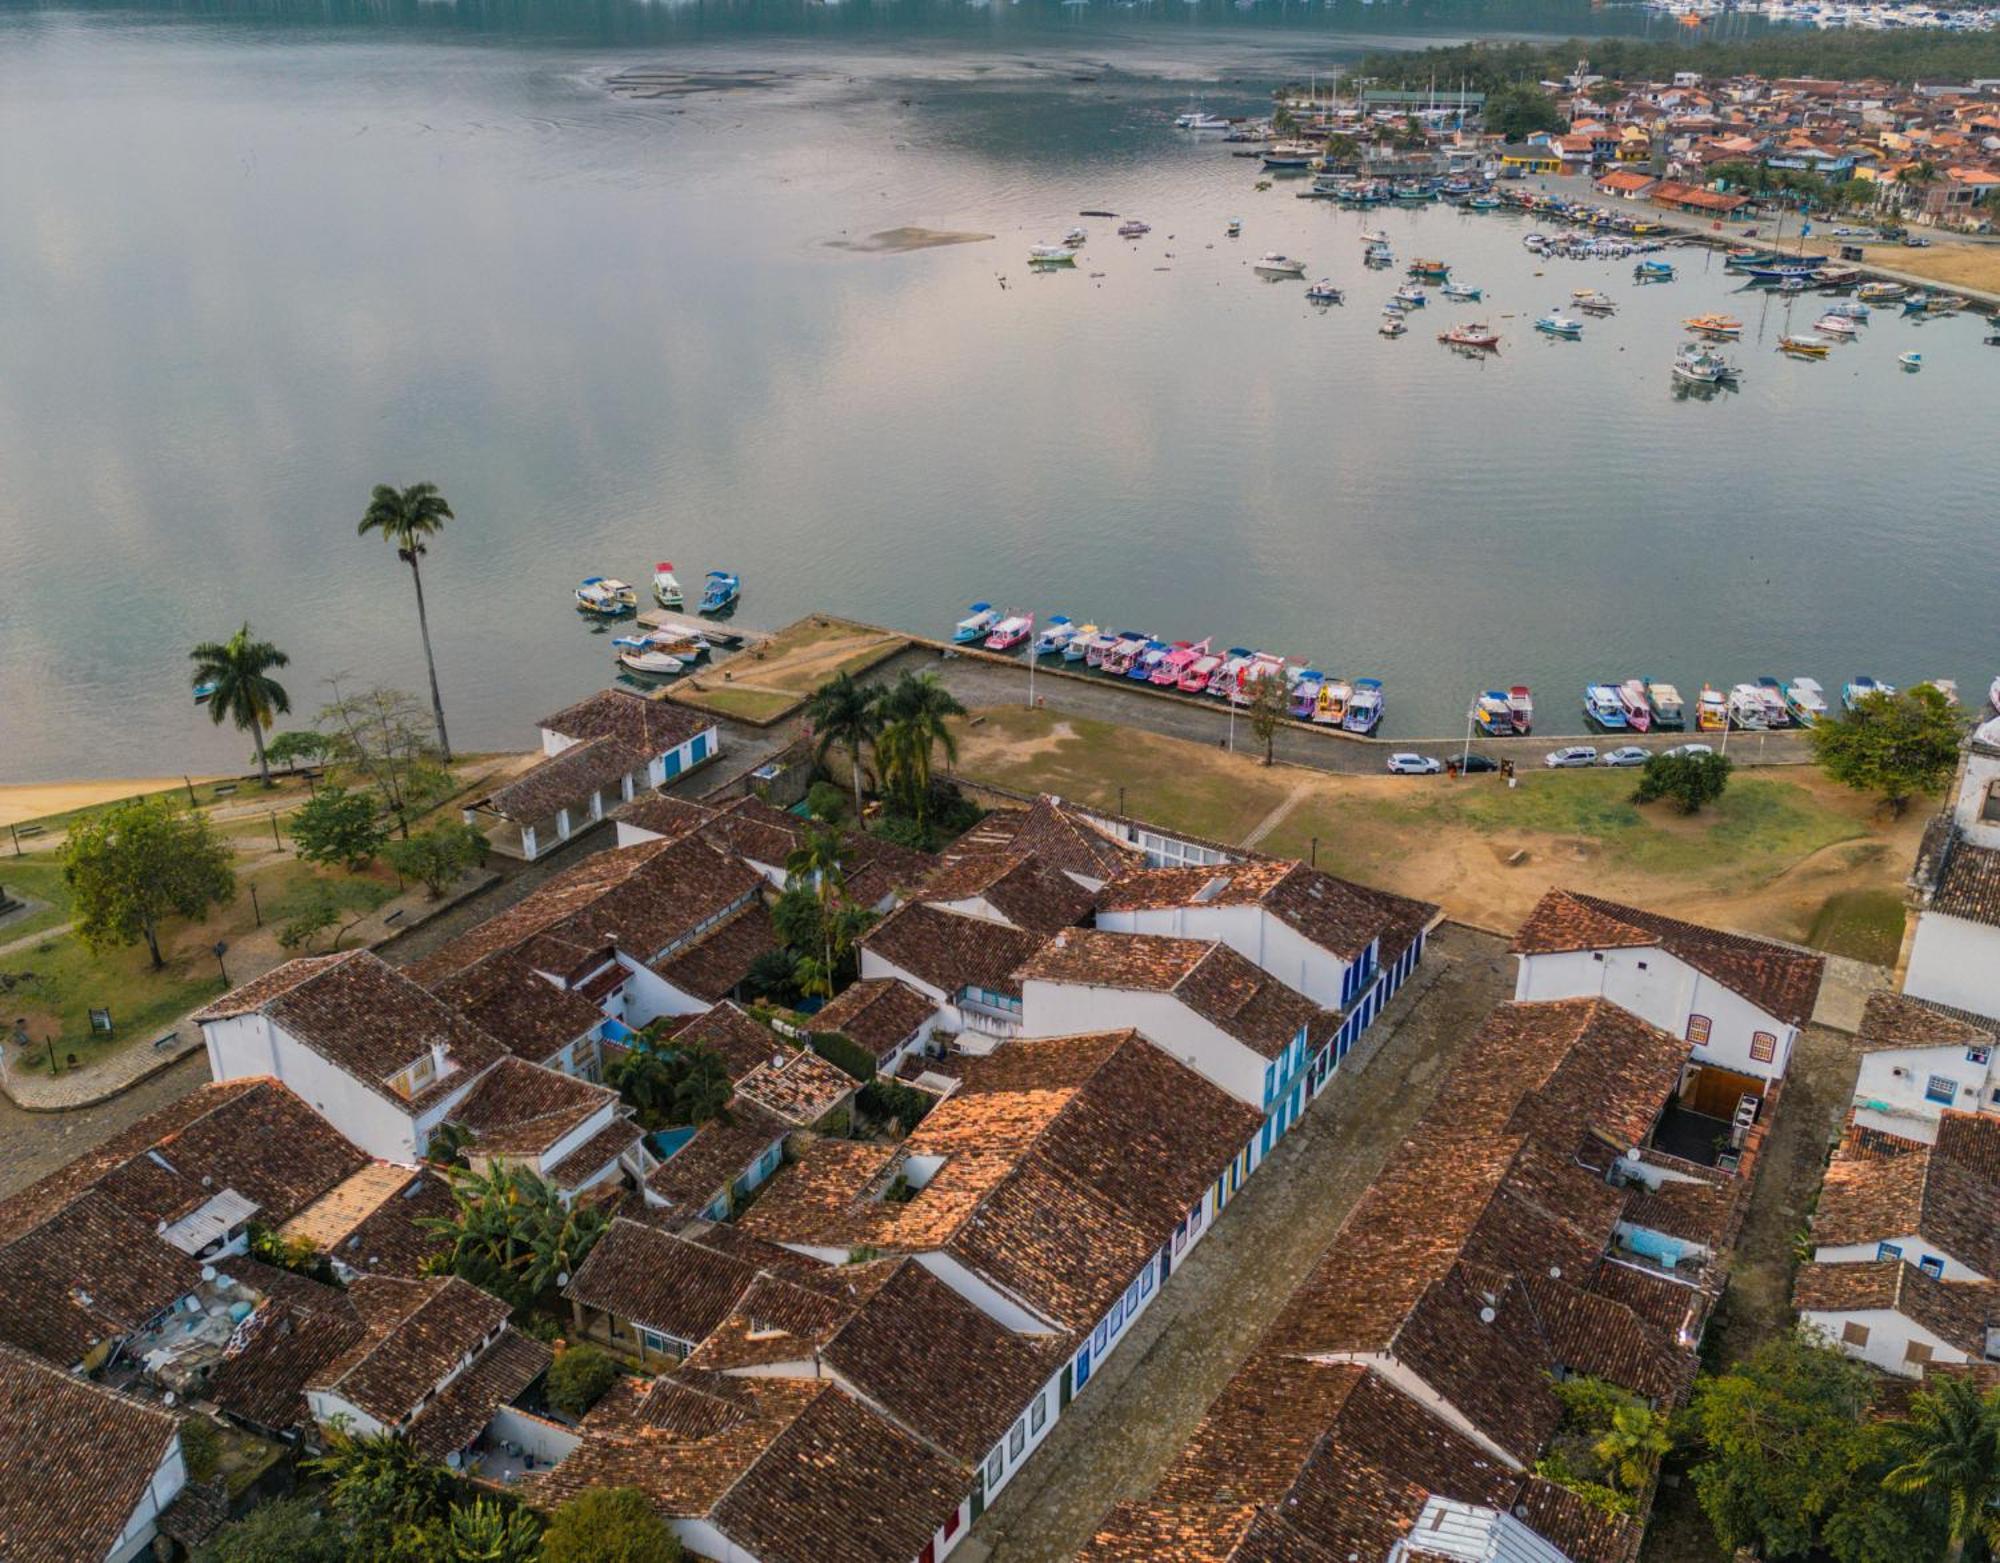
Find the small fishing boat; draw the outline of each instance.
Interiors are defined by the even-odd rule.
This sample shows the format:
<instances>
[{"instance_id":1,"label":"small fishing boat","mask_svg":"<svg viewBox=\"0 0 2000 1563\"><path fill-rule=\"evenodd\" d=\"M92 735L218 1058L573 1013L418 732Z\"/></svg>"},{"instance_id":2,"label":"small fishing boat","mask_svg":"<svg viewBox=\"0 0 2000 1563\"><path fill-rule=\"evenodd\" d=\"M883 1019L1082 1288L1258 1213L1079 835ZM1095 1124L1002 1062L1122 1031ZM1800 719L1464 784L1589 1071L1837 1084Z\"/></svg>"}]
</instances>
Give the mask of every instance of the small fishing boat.
<instances>
[{"instance_id":1,"label":"small fishing boat","mask_svg":"<svg viewBox=\"0 0 2000 1563\"><path fill-rule=\"evenodd\" d=\"M1750 278L1753 283L1779 283L1795 278L1803 280L1810 278L1817 269L1817 262L1794 260L1781 260L1768 263L1743 265L1735 268Z\"/></svg>"},{"instance_id":2,"label":"small fishing boat","mask_svg":"<svg viewBox=\"0 0 2000 1563\"><path fill-rule=\"evenodd\" d=\"M1116 231L1120 238L1135 239L1143 236L1151 231L1150 225L1138 219L1128 219L1120 223Z\"/></svg>"},{"instance_id":3,"label":"small fishing boat","mask_svg":"<svg viewBox=\"0 0 2000 1563\"><path fill-rule=\"evenodd\" d=\"M1225 230L1226 236L1232 238L1240 237L1242 232L1242 220L1232 218L1227 222Z\"/></svg>"},{"instance_id":4,"label":"small fishing boat","mask_svg":"<svg viewBox=\"0 0 2000 1563\"><path fill-rule=\"evenodd\" d=\"M1827 714L1828 708L1821 685L1816 680L1805 677L1797 677L1786 682L1782 688L1787 710L1794 722L1803 727L1813 726Z\"/></svg>"},{"instance_id":5,"label":"small fishing boat","mask_svg":"<svg viewBox=\"0 0 2000 1563\"><path fill-rule=\"evenodd\" d=\"M1211 642L1205 639L1197 643L1177 642L1153 670L1150 681L1156 686L1177 688L1183 676L1197 662L1208 654Z\"/></svg>"},{"instance_id":6,"label":"small fishing boat","mask_svg":"<svg viewBox=\"0 0 2000 1563\"><path fill-rule=\"evenodd\" d=\"M1822 289L1843 290L1854 286L1861 274L1857 267L1838 264L1823 264L1817 268L1812 279L1815 285Z\"/></svg>"},{"instance_id":7,"label":"small fishing boat","mask_svg":"<svg viewBox=\"0 0 2000 1563\"><path fill-rule=\"evenodd\" d=\"M1268 252L1254 264L1254 269L1261 274L1274 277L1302 277L1306 265L1303 261L1274 252Z\"/></svg>"},{"instance_id":8,"label":"small fishing boat","mask_svg":"<svg viewBox=\"0 0 2000 1563\"><path fill-rule=\"evenodd\" d=\"M1342 726L1345 731L1366 735L1373 733L1380 724L1385 713L1383 687L1380 679L1363 677L1355 680Z\"/></svg>"},{"instance_id":9,"label":"small fishing boat","mask_svg":"<svg viewBox=\"0 0 2000 1563\"><path fill-rule=\"evenodd\" d=\"M1850 340L1856 335L1858 328L1855 322L1847 317L1828 313L1814 323L1814 332L1839 340Z\"/></svg>"},{"instance_id":10,"label":"small fishing boat","mask_svg":"<svg viewBox=\"0 0 2000 1563\"><path fill-rule=\"evenodd\" d=\"M1726 731L1728 724L1728 711L1724 696L1715 687L1704 684L1699 695L1697 705L1697 727L1699 731L1710 732Z\"/></svg>"},{"instance_id":11,"label":"small fishing boat","mask_svg":"<svg viewBox=\"0 0 2000 1563\"><path fill-rule=\"evenodd\" d=\"M1172 648L1168 643L1156 640L1149 640L1125 672L1125 677L1132 682L1149 683L1160 665L1171 653Z\"/></svg>"},{"instance_id":12,"label":"small fishing boat","mask_svg":"<svg viewBox=\"0 0 2000 1563\"><path fill-rule=\"evenodd\" d=\"M214 696L219 686L216 681L210 680L196 683L192 686L192 697L195 704L202 705L210 701Z\"/></svg>"},{"instance_id":13,"label":"small fishing boat","mask_svg":"<svg viewBox=\"0 0 2000 1563\"><path fill-rule=\"evenodd\" d=\"M574 597L578 610L600 617L615 617L636 611L637 602L636 591L627 584L614 578L590 577L584 579L575 590Z\"/></svg>"},{"instance_id":14,"label":"small fishing boat","mask_svg":"<svg viewBox=\"0 0 2000 1563\"><path fill-rule=\"evenodd\" d=\"M1066 232L1062 241L1065 246L1073 250L1079 249L1086 243L1088 236L1086 230L1080 227L1074 227Z\"/></svg>"},{"instance_id":15,"label":"small fishing boat","mask_svg":"<svg viewBox=\"0 0 2000 1563\"><path fill-rule=\"evenodd\" d=\"M1928 316L1945 316L1954 314L1965 308L1968 302L1966 296L1950 294L1933 294L1928 296L1925 308L1920 312ZM1905 303L1905 311L1910 312L1910 303Z\"/></svg>"},{"instance_id":16,"label":"small fishing boat","mask_svg":"<svg viewBox=\"0 0 2000 1563\"><path fill-rule=\"evenodd\" d=\"M1122 677L1129 673L1133 665L1150 644L1157 644L1142 632L1120 632L1115 644L1105 653L1099 666L1104 673L1116 677Z\"/></svg>"},{"instance_id":17,"label":"small fishing boat","mask_svg":"<svg viewBox=\"0 0 2000 1563\"><path fill-rule=\"evenodd\" d=\"M953 644L965 645L983 639L999 620L1000 614L987 602L976 602L968 606L967 615L956 624L952 636Z\"/></svg>"},{"instance_id":18,"label":"small fishing boat","mask_svg":"<svg viewBox=\"0 0 2000 1563\"><path fill-rule=\"evenodd\" d=\"M1074 627L1062 649L1061 654L1065 662L1083 662L1088 655L1091 644L1099 636L1099 628L1092 623Z\"/></svg>"},{"instance_id":19,"label":"small fishing boat","mask_svg":"<svg viewBox=\"0 0 2000 1563\"><path fill-rule=\"evenodd\" d=\"M1683 730L1685 726L1684 702L1674 684L1646 678L1643 682L1643 691L1652 713L1653 726L1657 729Z\"/></svg>"},{"instance_id":20,"label":"small fishing boat","mask_svg":"<svg viewBox=\"0 0 2000 1563\"><path fill-rule=\"evenodd\" d=\"M1920 370L1923 365L1923 358L1920 351L1910 350L1897 355L1899 364L1905 371L1913 371Z\"/></svg>"},{"instance_id":21,"label":"small fishing boat","mask_svg":"<svg viewBox=\"0 0 2000 1563\"><path fill-rule=\"evenodd\" d=\"M1482 290L1478 287L1456 282L1446 282L1441 290L1444 297L1456 302L1482 302Z\"/></svg>"},{"instance_id":22,"label":"small fishing boat","mask_svg":"<svg viewBox=\"0 0 2000 1563\"><path fill-rule=\"evenodd\" d=\"M1074 266L1076 259L1076 249L1063 244L1038 244L1031 246L1028 259L1031 266L1044 267Z\"/></svg>"},{"instance_id":23,"label":"small fishing boat","mask_svg":"<svg viewBox=\"0 0 2000 1563\"><path fill-rule=\"evenodd\" d=\"M1955 680L1948 678L1938 678L1927 682L1942 695L1947 705L1956 708L1960 703L1958 690Z\"/></svg>"},{"instance_id":24,"label":"small fishing boat","mask_svg":"<svg viewBox=\"0 0 2000 1563\"><path fill-rule=\"evenodd\" d=\"M1829 305L1826 311L1826 316L1836 316L1860 323L1867 323L1872 313L1867 304L1854 300L1842 300Z\"/></svg>"},{"instance_id":25,"label":"small fishing boat","mask_svg":"<svg viewBox=\"0 0 2000 1563\"><path fill-rule=\"evenodd\" d=\"M1815 336L1797 336L1785 335L1780 338L1777 350L1791 356L1812 359L1822 359L1826 357L1831 345L1825 340Z\"/></svg>"},{"instance_id":26,"label":"small fishing boat","mask_svg":"<svg viewBox=\"0 0 2000 1563\"><path fill-rule=\"evenodd\" d=\"M1299 671L1288 691L1288 712L1294 720L1309 721L1316 708L1320 691L1327 676L1309 667Z\"/></svg>"},{"instance_id":27,"label":"small fishing boat","mask_svg":"<svg viewBox=\"0 0 2000 1563\"><path fill-rule=\"evenodd\" d=\"M1308 144L1293 142L1281 142L1274 145L1261 154L1262 166L1267 170L1283 172L1308 170L1316 155L1316 149Z\"/></svg>"},{"instance_id":28,"label":"small fishing boat","mask_svg":"<svg viewBox=\"0 0 2000 1563\"><path fill-rule=\"evenodd\" d=\"M1315 725L1341 726L1344 722L1353 687L1344 679L1332 678L1322 684L1311 720Z\"/></svg>"},{"instance_id":29,"label":"small fishing boat","mask_svg":"<svg viewBox=\"0 0 2000 1563\"><path fill-rule=\"evenodd\" d=\"M618 661L629 671L653 677L668 677L677 675L685 669L686 664L680 659L664 651L649 650L635 652L627 651L619 654Z\"/></svg>"},{"instance_id":30,"label":"small fishing boat","mask_svg":"<svg viewBox=\"0 0 2000 1563\"><path fill-rule=\"evenodd\" d=\"M1427 306L1427 295L1421 286L1410 284L1396 290L1392 297L1403 309L1421 308Z\"/></svg>"},{"instance_id":31,"label":"small fishing boat","mask_svg":"<svg viewBox=\"0 0 2000 1563\"><path fill-rule=\"evenodd\" d=\"M1407 326L1400 312L1385 312L1378 329L1379 334L1392 338L1406 334Z\"/></svg>"},{"instance_id":32,"label":"small fishing boat","mask_svg":"<svg viewBox=\"0 0 2000 1563\"><path fill-rule=\"evenodd\" d=\"M1508 688L1507 697L1509 712L1513 719L1514 729L1518 734L1527 735L1532 731L1534 709L1530 687L1525 684L1514 684Z\"/></svg>"},{"instance_id":33,"label":"small fishing boat","mask_svg":"<svg viewBox=\"0 0 2000 1563\"><path fill-rule=\"evenodd\" d=\"M1238 687L1243 669L1249 664L1253 654L1248 648L1230 648L1225 654L1219 667L1212 673L1207 687L1204 692L1211 697L1222 698L1230 696Z\"/></svg>"},{"instance_id":34,"label":"small fishing boat","mask_svg":"<svg viewBox=\"0 0 2000 1563\"><path fill-rule=\"evenodd\" d=\"M1511 706L1506 691L1490 690L1478 695L1472 710L1472 721L1480 733L1493 737L1512 736L1516 730Z\"/></svg>"},{"instance_id":35,"label":"small fishing boat","mask_svg":"<svg viewBox=\"0 0 2000 1563\"><path fill-rule=\"evenodd\" d=\"M1689 344L1682 347L1674 360L1672 372L1676 379L1688 384L1712 386L1727 384L1736 379L1736 370L1728 361L1704 346Z\"/></svg>"},{"instance_id":36,"label":"small fishing boat","mask_svg":"<svg viewBox=\"0 0 2000 1563\"><path fill-rule=\"evenodd\" d=\"M652 585L653 594L660 607L672 610L682 609L684 603L683 590L674 573L671 561L664 561L656 564Z\"/></svg>"},{"instance_id":37,"label":"small fishing boat","mask_svg":"<svg viewBox=\"0 0 2000 1563\"><path fill-rule=\"evenodd\" d=\"M1390 237L1386 231L1362 229L1359 235L1360 240L1364 245L1373 246L1387 246L1390 242Z\"/></svg>"},{"instance_id":38,"label":"small fishing boat","mask_svg":"<svg viewBox=\"0 0 2000 1563\"><path fill-rule=\"evenodd\" d=\"M1223 657L1207 654L1196 659L1182 673L1176 687L1181 693L1200 694L1206 692L1216 673L1223 664Z\"/></svg>"},{"instance_id":39,"label":"small fishing boat","mask_svg":"<svg viewBox=\"0 0 2000 1563\"><path fill-rule=\"evenodd\" d=\"M1735 317L1717 313L1712 313L1689 318L1682 322L1684 328L1706 337L1721 340L1732 340L1741 336L1743 328L1741 321Z\"/></svg>"},{"instance_id":40,"label":"small fishing boat","mask_svg":"<svg viewBox=\"0 0 2000 1563\"><path fill-rule=\"evenodd\" d=\"M1793 275L1782 278L1778 283L1778 291L1784 294L1797 294L1805 292L1809 283L1804 276Z\"/></svg>"},{"instance_id":41,"label":"small fishing boat","mask_svg":"<svg viewBox=\"0 0 2000 1563\"><path fill-rule=\"evenodd\" d=\"M1671 282L1676 276L1675 268L1667 262L1654 260L1642 260L1634 267L1634 278L1640 282Z\"/></svg>"},{"instance_id":42,"label":"small fishing boat","mask_svg":"<svg viewBox=\"0 0 2000 1563\"><path fill-rule=\"evenodd\" d=\"M1036 657L1056 655L1064 651L1075 632L1075 626L1066 615L1057 614L1051 616L1034 642L1033 653Z\"/></svg>"},{"instance_id":43,"label":"small fishing boat","mask_svg":"<svg viewBox=\"0 0 2000 1563\"><path fill-rule=\"evenodd\" d=\"M1885 303L1897 301L1905 296L1909 291L1906 285L1892 282L1878 281L1861 284L1856 291L1856 299L1865 303Z\"/></svg>"},{"instance_id":44,"label":"small fishing boat","mask_svg":"<svg viewBox=\"0 0 2000 1563\"><path fill-rule=\"evenodd\" d=\"M1844 708L1850 711L1855 710L1863 699L1876 695L1890 696L1896 692L1893 686L1882 683L1868 675L1859 675L1843 686L1842 698Z\"/></svg>"},{"instance_id":45,"label":"small fishing boat","mask_svg":"<svg viewBox=\"0 0 2000 1563\"><path fill-rule=\"evenodd\" d=\"M1499 210L1502 204L1498 198L1490 195L1478 195L1473 197L1465 203L1467 209L1472 211L1487 212Z\"/></svg>"},{"instance_id":46,"label":"small fishing boat","mask_svg":"<svg viewBox=\"0 0 2000 1563\"><path fill-rule=\"evenodd\" d=\"M1281 656L1260 650L1249 654L1243 662L1235 682L1228 692L1228 697L1233 704L1241 706L1251 704L1255 699L1258 685L1268 678L1284 678L1287 665Z\"/></svg>"},{"instance_id":47,"label":"small fishing boat","mask_svg":"<svg viewBox=\"0 0 2000 1563\"><path fill-rule=\"evenodd\" d=\"M1584 694L1583 709L1587 721L1607 730L1622 731L1629 727L1628 716L1617 689L1610 684L1596 684L1587 686Z\"/></svg>"},{"instance_id":48,"label":"small fishing boat","mask_svg":"<svg viewBox=\"0 0 2000 1563\"><path fill-rule=\"evenodd\" d=\"M1783 682L1772 676L1767 675L1758 677L1756 684L1765 708L1767 727L1774 730L1790 727L1793 723L1783 691Z\"/></svg>"},{"instance_id":49,"label":"small fishing boat","mask_svg":"<svg viewBox=\"0 0 2000 1563\"><path fill-rule=\"evenodd\" d=\"M1730 726L1738 730L1762 731L1768 728L1767 711L1761 692L1756 685L1744 683L1734 686L1729 695L1727 709Z\"/></svg>"},{"instance_id":50,"label":"small fishing boat","mask_svg":"<svg viewBox=\"0 0 2000 1563\"><path fill-rule=\"evenodd\" d=\"M1618 688L1617 695L1628 726L1632 731L1645 732L1651 729L1653 722L1653 712L1642 680L1635 678L1624 681Z\"/></svg>"},{"instance_id":51,"label":"small fishing boat","mask_svg":"<svg viewBox=\"0 0 2000 1563\"><path fill-rule=\"evenodd\" d=\"M1409 263L1408 271L1411 276L1421 280L1441 282L1447 279L1450 269L1447 263L1437 260L1418 258Z\"/></svg>"},{"instance_id":52,"label":"small fishing boat","mask_svg":"<svg viewBox=\"0 0 2000 1563\"><path fill-rule=\"evenodd\" d=\"M1582 308L1609 310L1615 309L1614 303L1608 296L1593 288L1581 288L1572 291L1572 301Z\"/></svg>"},{"instance_id":53,"label":"small fishing boat","mask_svg":"<svg viewBox=\"0 0 2000 1563\"><path fill-rule=\"evenodd\" d=\"M1386 245L1376 245L1364 252L1364 264L1375 269L1382 269L1393 265L1394 258L1393 251Z\"/></svg>"},{"instance_id":54,"label":"small fishing boat","mask_svg":"<svg viewBox=\"0 0 2000 1563\"><path fill-rule=\"evenodd\" d=\"M1580 339L1583 329L1583 323L1561 314L1559 310L1551 310L1536 319L1534 329L1547 335L1568 339Z\"/></svg>"},{"instance_id":55,"label":"small fishing boat","mask_svg":"<svg viewBox=\"0 0 2000 1563\"><path fill-rule=\"evenodd\" d=\"M1095 635L1087 642L1085 660L1087 668L1100 669L1106 658L1112 654L1123 640L1130 638L1134 632L1107 630ZM1144 635L1137 637L1142 644Z\"/></svg>"},{"instance_id":56,"label":"small fishing boat","mask_svg":"<svg viewBox=\"0 0 2000 1563\"><path fill-rule=\"evenodd\" d=\"M1488 350L1497 349L1500 339L1490 326L1482 322L1460 323L1440 334L1438 340L1454 346L1478 350Z\"/></svg>"},{"instance_id":57,"label":"small fishing boat","mask_svg":"<svg viewBox=\"0 0 2000 1563\"><path fill-rule=\"evenodd\" d=\"M1341 303L1343 296L1341 290L1328 279L1322 279L1307 287L1305 295L1310 303L1331 305Z\"/></svg>"}]
</instances>

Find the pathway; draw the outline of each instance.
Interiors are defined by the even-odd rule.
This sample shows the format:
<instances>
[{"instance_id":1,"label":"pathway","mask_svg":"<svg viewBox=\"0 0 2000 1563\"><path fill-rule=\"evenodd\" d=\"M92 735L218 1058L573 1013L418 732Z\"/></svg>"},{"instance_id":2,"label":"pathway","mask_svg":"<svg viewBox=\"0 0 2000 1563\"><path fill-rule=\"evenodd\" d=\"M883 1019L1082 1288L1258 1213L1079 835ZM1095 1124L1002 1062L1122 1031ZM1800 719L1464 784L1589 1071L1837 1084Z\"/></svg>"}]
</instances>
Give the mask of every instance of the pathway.
<instances>
[{"instance_id":1,"label":"pathway","mask_svg":"<svg viewBox=\"0 0 2000 1563\"><path fill-rule=\"evenodd\" d=\"M1447 924L1435 934L1415 982L1397 997L1377 1025L1388 1029L1376 1055L1358 1074L1342 1074L1237 1198L1055 1429L1047 1444L1001 1494L959 1551L969 1563L1057 1563L1086 1543L1112 1504L1147 1492L1310 1268L1386 1159L1428 1105L1456 1048L1495 1004L1511 996L1512 976L1502 940Z\"/></svg>"},{"instance_id":2,"label":"pathway","mask_svg":"<svg viewBox=\"0 0 2000 1563\"><path fill-rule=\"evenodd\" d=\"M54 1114L25 1111L0 1094L0 1199L13 1194L26 1185L62 1167L151 1112L170 1104L208 1081L205 1057L192 1054L104 1103Z\"/></svg>"},{"instance_id":3,"label":"pathway","mask_svg":"<svg viewBox=\"0 0 2000 1563\"><path fill-rule=\"evenodd\" d=\"M1254 849L1280 824L1286 819L1312 790L1310 784L1302 781L1295 784L1284 798L1261 820L1248 831L1239 844L1246 849Z\"/></svg>"}]
</instances>

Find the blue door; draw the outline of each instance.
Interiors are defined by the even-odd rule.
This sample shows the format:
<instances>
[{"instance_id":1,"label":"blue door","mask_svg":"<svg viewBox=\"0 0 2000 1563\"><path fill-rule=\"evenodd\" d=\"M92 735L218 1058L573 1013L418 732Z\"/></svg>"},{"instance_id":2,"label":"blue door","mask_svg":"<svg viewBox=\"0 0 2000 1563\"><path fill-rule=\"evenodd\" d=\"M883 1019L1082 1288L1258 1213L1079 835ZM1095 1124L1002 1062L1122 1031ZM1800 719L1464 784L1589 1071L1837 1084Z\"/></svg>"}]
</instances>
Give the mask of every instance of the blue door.
<instances>
[{"instance_id":1,"label":"blue door","mask_svg":"<svg viewBox=\"0 0 2000 1563\"><path fill-rule=\"evenodd\" d=\"M676 750L666 755L664 763L664 774L669 780L679 774L682 769L682 761L680 751Z\"/></svg>"}]
</instances>

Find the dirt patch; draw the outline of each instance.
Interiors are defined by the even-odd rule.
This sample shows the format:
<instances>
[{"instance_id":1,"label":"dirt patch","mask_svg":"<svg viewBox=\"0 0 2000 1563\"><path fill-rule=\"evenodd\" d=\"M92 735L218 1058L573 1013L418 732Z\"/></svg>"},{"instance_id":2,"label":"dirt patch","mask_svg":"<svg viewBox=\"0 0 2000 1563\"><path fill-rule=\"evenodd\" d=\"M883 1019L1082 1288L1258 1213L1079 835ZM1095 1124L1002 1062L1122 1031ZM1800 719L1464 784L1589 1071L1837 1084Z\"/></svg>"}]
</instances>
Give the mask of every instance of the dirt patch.
<instances>
[{"instance_id":1,"label":"dirt patch","mask_svg":"<svg viewBox=\"0 0 2000 1563\"><path fill-rule=\"evenodd\" d=\"M907 226L877 232L860 239L840 238L825 241L826 247L867 254L902 254L933 248L992 241L996 236L984 233L935 230L921 227Z\"/></svg>"}]
</instances>

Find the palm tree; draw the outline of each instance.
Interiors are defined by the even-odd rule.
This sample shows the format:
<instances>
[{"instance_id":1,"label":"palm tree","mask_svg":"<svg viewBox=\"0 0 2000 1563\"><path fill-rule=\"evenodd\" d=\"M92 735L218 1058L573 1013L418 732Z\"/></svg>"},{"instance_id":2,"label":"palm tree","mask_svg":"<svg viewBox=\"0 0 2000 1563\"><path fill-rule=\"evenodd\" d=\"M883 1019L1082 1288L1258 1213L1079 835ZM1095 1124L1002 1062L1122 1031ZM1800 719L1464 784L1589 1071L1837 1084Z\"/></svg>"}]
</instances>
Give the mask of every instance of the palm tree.
<instances>
[{"instance_id":1,"label":"palm tree","mask_svg":"<svg viewBox=\"0 0 2000 1563\"><path fill-rule=\"evenodd\" d=\"M800 844L787 858L786 867L788 876L794 885L810 883L819 906L823 960L815 963L815 977L824 976L827 982L827 997L831 996L830 980L835 963L834 936L832 912L834 903L844 890L844 865L845 845L840 831L832 827L807 823Z\"/></svg>"},{"instance_id":2,"label":"palm tree","mask_svg":"<svg viewBox=\"0 0 2000 1563\"><path fill-rule=\"evenodd\" d=\"M213 686L208 709L217 726L227 717L252 734L262 781L267 788L272 786L264 736L277 715L290 712L289 697L283 686L268 676L269 670L288 666L288 655L271 643L252 639L247 621L227 642L202 642L189 652L194 665L190 679L195 687Z\"/></svg>"},{"instance_id":3,"label":"palm tree","mask_svg":"<svg viewBox=\"0 0 2000 1563\"><path fill-rule=\"evenodd\" d=\"M923 824L933 771L933 751L941 746L949 762L957 761L956 739L947 718L966 715L965 707L932 675L905 674L882 700L884 727L876 742L877 756L886 774L895 776L907 799L912 803L919 825Z\"/></svg>"},{"instance_id":4,"label":"palm tree","mask_svg":"<svg viewBox=\"0 0 2000 1563\"><path fill-rule=\"evenodd\" d=\"M1908 1420L1892 1430L1892 1446L1899 1462L1884 1474L1883 1486L1891 1492L1928 1495L1944 1503L1948 1517L1947 1563L1958 1563L1974 1536L1994 1532L1992 1505L2000 1496L2000 1393L1982 1397L1965 1378L1948 1377L1913 1398Z\"/></svg>"},{"instance_id":5,"label":"palm tree","mask_svg":"<svg viewBox=\"0 0 2000 1563\"><path fill-rule=\"evenodd\" d=\"M682 1122L698 1125L713 1119L728 1120L727 1106L733 1093L733 1086L726 1066L717 1054L705 1047L690 1050L685 1059L686 1068L675 1094L674 1105L676 1118Z\"/></svg>"},{"instance_id":6,"label":"palm tree","mask_svg":"<svg viewBox=\"0 0 2000 1563\"><path fill-rule=\"evenodd\" d=\"M857 824L862 816L863 771L862 760L863 747L874 739L881 727L880 703L882 692L879 685L860 686L844 671L815 691L806 704L805 715L815 734L815 761L822 764L836 745L846 748L851 764Z\"/></svg>"},{"instance_id":7,"label":"palm tree","mask_svg":"<svg viewBox=\"0 0 2000 1563\"><path fill-rule=\"evenodd\" d=\"M371 502L358 528L358 536L378 532L395 546L399 558L410 566L416 595L421 636L426 658L439 748L443 761L449 765L451 756L427 620L419 563L426 550L426 539L437 534L446 520L456 519L453 511L434 483L421 482L399 491L388 484L378 484L372 491Z\"/></svg>"}]
</instances>

